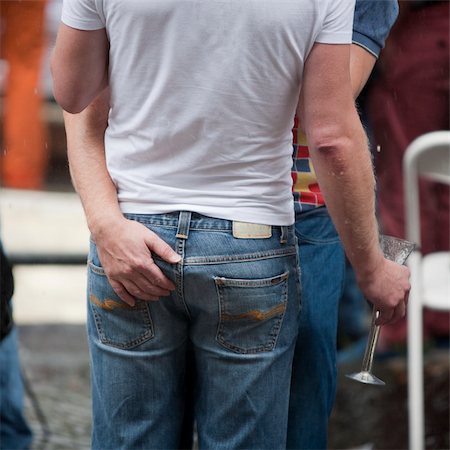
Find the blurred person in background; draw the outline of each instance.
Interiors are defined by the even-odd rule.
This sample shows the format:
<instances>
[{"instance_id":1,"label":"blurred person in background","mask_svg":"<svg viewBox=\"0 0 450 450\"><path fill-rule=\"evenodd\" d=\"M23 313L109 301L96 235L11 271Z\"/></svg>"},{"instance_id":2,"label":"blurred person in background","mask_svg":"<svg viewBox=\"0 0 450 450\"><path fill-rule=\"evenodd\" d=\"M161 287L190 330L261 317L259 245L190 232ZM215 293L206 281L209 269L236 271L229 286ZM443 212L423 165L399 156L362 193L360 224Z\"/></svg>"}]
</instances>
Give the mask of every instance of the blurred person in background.
<instances>
[{"instance_id":1,"label":"blurred person in background","mask_svg":"<svg viewBox=\"0 0 450 450\"><path fill-rule=\"evenodd\" d=\"M399 19L393 28L380 60L379 69L368 93L367 102L367 111L375 146L379 146L375 161L378 178L378 199L379 215L384 233L405 239L404 193L403 188L402 159L407 146L416 138L427 132L449 129L449 15L450 3L446 1L417 1L401 2ZM421 204L422 254L449 249L449 190L447 186L421 179L420 192ZM387 351L403 347L406 339L406 320L392 326L386 326L381 329L379 351ZM449 339L449 314L424 310L425 333L430 337Z\"/></svg>"},{"instance_id":2,"label":"blurred person in background","mask_svg":"<svg viewBox=\"0 0 450 450\"><path fill-rule=\"evenodd\" d=\"M1 49L0 56L8 62L8 71L3 111L3 140L0 157L0 180L4 187L24 189L42 189L44 185L49 155L46 143L46 128L45 123L41 116L42 99L40 89L41 68L45 46L45 18L46 0L29 1L9 0L0 0L0 35Z\"/></svg>"},{"instance_id":3,"label":"blurred person in background","mask_svg":"<svg viewBox=\"0 0 450 450\"><path fill-rule=\"evenodd\" d=\"M6 257L0 239L0 269L1 273L0 288L0 401L0 448L7 450L22 450L30 448L32 440L32 433L24 417L24 390L18 353L17 330L13 323L12 315L11 300L13 292L13 276L11 267Z\"/></svg>"}]
</instances>

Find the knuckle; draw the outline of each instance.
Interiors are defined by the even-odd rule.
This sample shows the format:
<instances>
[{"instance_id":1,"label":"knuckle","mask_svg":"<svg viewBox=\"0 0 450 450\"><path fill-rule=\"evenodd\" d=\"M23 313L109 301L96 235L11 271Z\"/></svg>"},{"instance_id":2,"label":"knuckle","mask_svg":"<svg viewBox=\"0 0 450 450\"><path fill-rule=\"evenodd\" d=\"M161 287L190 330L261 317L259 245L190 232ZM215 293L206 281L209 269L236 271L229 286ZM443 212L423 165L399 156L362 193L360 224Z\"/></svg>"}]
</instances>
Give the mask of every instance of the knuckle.
<instances>
[{"instance_id":1,"label":"knuckle","mask_svg":"<svg viewBox=\"0 0 450 450\"><path fill-rule=\"evenodd\" d=\"M141 269L146 267L147 263L147 262L144 258L140 257L135 257L130 261L130 265L132 268Z\"/></svg>"},{"instance_id":2,"label":"knuckle","mask_svg":"<svg viewBox=\"0 0 450 450\"><path fill-rule=\"evenodd\" d=\"M141 272L146 270L148 265L148 262L142 261L144 260L140 260L135 262L134 266L137 271Z\"/></svg>"},{"instance_id":3,"label":"knuckle","mask_svg":"<svg viewBox=\"0 0 450 450\"><path fill-rule=\"evenodd\" d=\"M134 271L132 267L131 266L127 266L121 271L121 275L125 276L126 277L130 277L133 273Z\"/></svg>"},{"instance_id":4,"label":"knuckle","mask_svg":"<svg viewBox=\"0 0 450 450\"><path fill-rule=\"evenodd\" d=\"M127 292L126 291L122 286L116 286L114 289L115 291L121 295Z\"/></svg>"},{"instance_id":5,"label":"knuckle","mask_svg":"<svg viewBox=\"0 0 450 450\"><path fill-rule=\"evenodd\" d=\"M132 288L131 290L130 288L130 294L131 294L138 297L141 295L142 295L142 291L140 289L136 288Z\"/></svg>"}]
</instances>

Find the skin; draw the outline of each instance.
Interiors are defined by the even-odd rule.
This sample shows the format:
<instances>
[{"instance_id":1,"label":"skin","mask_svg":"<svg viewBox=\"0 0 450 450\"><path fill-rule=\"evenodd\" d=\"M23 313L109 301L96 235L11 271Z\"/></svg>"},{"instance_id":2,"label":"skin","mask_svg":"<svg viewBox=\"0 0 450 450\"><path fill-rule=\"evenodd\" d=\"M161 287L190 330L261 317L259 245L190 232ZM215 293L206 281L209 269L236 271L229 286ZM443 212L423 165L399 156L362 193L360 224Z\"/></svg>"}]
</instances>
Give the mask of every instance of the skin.
<instances>
[{"instance_id":1,"label":"skin","mask_svg":"<svg viewBox=\"0 0 450 450\"><path fill-rule=\"evenodd\" d=\"M122 300L131 305L135 304L135 297L145 300L156 300L162 296L168 295L175 287L171 281L164 276L152 259L152 253L158 254L161 258L171 263L177 263L181 258L162 240L140 223L126 219L120 210L115 186L107 170L104 149L104 136L109 108L109 89L105 89L91 105L79 114L64 113L68 147L68 156L73 184L82 201L89 229L96 243L100 260L112 287Z\"/></svg>"},{"instance_id":2,"label":"skin","mask_svg":"<svg viewBox=\"0 0 450 450\"><path fill-rule=\"evenodd\" d=\"M408 269L384 258L378 243L379 238L375 212L375 183L367 140L354 104L354 99L365 84L375 61L374 57L358 46L320 44L316 42L306 62L298 113L309 143L311 156L324 197L362 291L380 312L377 324L394 323L405 315L408 294L410 287ZM165 295L174 287L155 265L151 256L153 252L173 264L180 258L160 238L136 222L127 220L120 211L115 187L106 169L103 139L109 106L108 91L104 89L104 76L106 59L99 55L106 49L102 38L88 40L83 34L92 32L78 32L63 25L60 29L52 62L56 99L69 113L83 111L75 115L65 112L69 159L74 186L81 198L90 230L97 245L100 259L112 286L121 299L132 305L135 297L153 301ZM84 47L84 52L96 54L96 58L84 55L81 61L66 57ZM92 71L89 87L81 75ZM74 97L73 93L85 90L82 96ZM350 77L350 61L352 66L352 76Z\"/></svg>"},{"instance_id":3,"label":"skin","mask_svg":"<svg viewBox=\"0 0 450 450\"><path fill-rule=\"evenodd\" d=\"M90 31L77 30L61 23L53 52L53 61L58 63L51 63L51 69L54 83L53 88L55 98L63 109L72 113L82 112L92 101L108 84L108 59L109 45L105 29Z\"/></svg>"},{"instance_id":4,"label":"skin","mask_svg":"<svg viewBox=\"0 0 450 450\"><path fill-rule=\"evenodd\" d=\"M364 87L371 73L376 62L376 59L374 55L366 50L362 47L356 44L352 44L350 50L350 72L351 86L353 97L356 100Z\"/></svg>"}]
</instances>

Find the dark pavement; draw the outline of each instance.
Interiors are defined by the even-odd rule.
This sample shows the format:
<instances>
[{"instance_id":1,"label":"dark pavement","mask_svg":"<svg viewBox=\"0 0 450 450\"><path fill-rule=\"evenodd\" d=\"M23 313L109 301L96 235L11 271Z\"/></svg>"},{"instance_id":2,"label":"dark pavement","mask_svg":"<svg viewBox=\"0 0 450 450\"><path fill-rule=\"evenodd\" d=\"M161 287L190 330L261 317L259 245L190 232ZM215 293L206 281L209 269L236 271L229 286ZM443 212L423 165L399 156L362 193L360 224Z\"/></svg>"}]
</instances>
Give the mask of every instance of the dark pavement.
<instances>
[{"instance_id":1,"label":"dark pavement","mask_svg":"<svg viewBox=\"0 0 450 450\"><path fill-rule=\"evenodd\" d=\"M71 449L88 449L91 423L90 406L88 356L84 325L52 325L20 325L21 356L25 373L47 423L49 434L44 433L31 399L27 396L27 414L35 434L34 449L62 450ZM405 356L399 356L374 361L374 373L386 382L385 387L363 385L344 378L345 374L359 370L361 359L340 365L337 399L330 426L330 449L407 449L407 377ZM449 449L449 347L442 349L427 350L425 371L427 414L427 449Z\"/></svg>"}]
</instances>

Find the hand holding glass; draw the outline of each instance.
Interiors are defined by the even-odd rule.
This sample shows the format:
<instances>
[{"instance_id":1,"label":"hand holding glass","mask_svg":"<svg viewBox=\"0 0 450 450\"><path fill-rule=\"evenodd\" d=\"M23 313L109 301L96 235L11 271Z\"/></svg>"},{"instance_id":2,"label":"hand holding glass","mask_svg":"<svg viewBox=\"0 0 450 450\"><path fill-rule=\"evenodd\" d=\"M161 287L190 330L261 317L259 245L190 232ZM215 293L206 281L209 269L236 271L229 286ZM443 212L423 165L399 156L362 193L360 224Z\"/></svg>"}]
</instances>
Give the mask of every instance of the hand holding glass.
<instances>
[{"instance_id":1,"label":"hand holding glass","mask_svg":"<svg viewBox=\"0 0 450 450\"><path fill-rule=\"evenodd\" d=\"M371 325L368 340L363 359L361 372L345 375L349 378L362 383L378 385L385 385L385 383L371 373L375 351L378 340L380 330L380 326L376 325L375 322L378 316L378 312L375 307L373 309ZM380 241L381 248L386 258L399 264L404 264L406 260L415 247L413 243L405 240L389 236L382 235Z\"/></svg>"}]
</instances>

